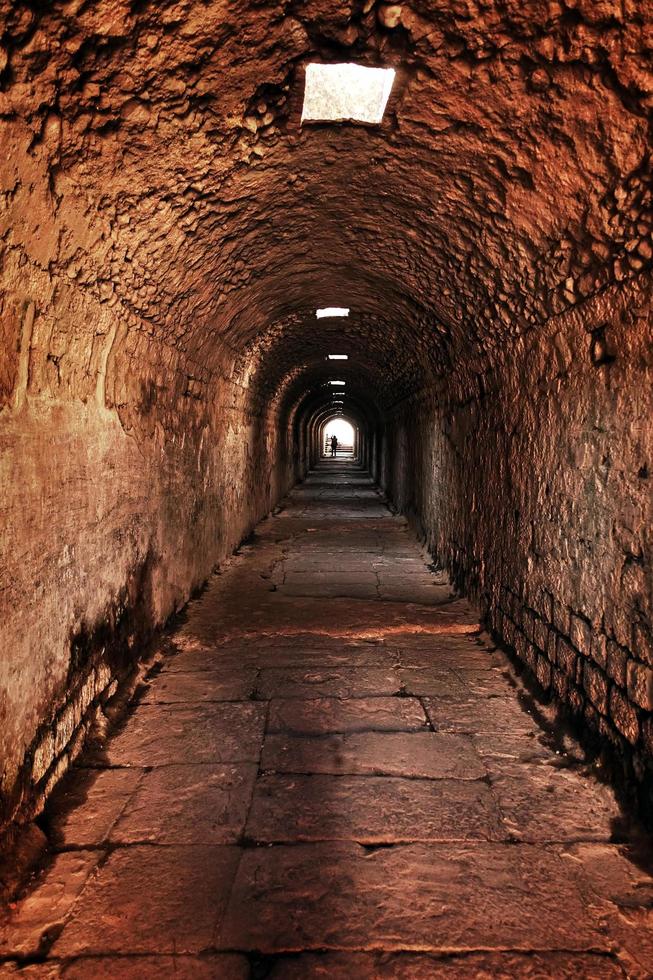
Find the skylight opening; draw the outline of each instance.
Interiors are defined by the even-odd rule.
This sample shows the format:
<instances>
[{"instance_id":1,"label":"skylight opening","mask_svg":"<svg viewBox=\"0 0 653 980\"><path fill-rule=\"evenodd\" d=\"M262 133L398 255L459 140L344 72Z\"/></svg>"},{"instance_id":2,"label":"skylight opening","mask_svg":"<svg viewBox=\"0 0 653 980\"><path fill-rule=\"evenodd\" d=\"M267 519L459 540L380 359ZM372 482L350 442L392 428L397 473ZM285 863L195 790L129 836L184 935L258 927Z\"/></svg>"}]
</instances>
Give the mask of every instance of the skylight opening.
<instances>
[{"instance_id":1,"label":"skylight opening","mask_svg":"<svg viewBox=\"0 0 653 980\"><path fill-rule=\"evenodd\" d=\"M316 316L318 319L326 317L347 317L350 311L349 308L331 307L324 308L320 308L316 310Z\"/></svg>"},{"instance_id":2,"label":"skylight opening","mask_svg":"<svg viewBox=\"0 0 653 980\"><path fill-rule=\"evenodd\" d=\"M302 121L323 121L344 122L351 121L376 124L381 123L395 77L394 69L367 67L351 63L331 64L312 63L307 66Z\"/></svg>"},{"instance_id":3,"label":"skylight opening","mask_svg":"<svg viewBox=\"0 0 653 980\"><path fill-rule=\"evenodd\" d=\"M343 380L332 380L328 383L333 386L343 386L347 383Z\"/></svg>"},{"instance_id":4,"label":"skylight opening","mask_svg":"<svg viewBox=\"0 0 653 980\"><path fill-rule=\"evenodd\" d=\"M348 355L344 354L329 354L327 356L329 360L346 360L348 359Z\"/></svg>"}]
</instances>

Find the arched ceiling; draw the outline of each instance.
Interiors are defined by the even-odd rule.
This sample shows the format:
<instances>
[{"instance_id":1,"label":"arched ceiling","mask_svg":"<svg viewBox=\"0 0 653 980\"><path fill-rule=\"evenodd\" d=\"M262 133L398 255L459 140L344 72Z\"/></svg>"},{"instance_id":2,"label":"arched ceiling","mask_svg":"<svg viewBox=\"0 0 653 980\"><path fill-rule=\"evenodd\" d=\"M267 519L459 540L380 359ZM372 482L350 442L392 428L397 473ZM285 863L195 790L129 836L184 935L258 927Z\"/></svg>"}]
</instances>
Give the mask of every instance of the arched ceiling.
<instances>
[{"instance_id":1,"label":"arched ceiling","mask_svg":"<svg viewBox=\"0 0 653 980\"><path fill-rule=\"evenodd\" d=\"M57 281L72 283L113 305L126 325L218 374L230 359L237 376L267 398L276 395L290 405L326 378L324 355L346 344L351 376L381 410L451 370L479 371L511 337L650 263L650 119L653 85L646 61L652 8L626 0L572 0L561 4L534 0L416 0L403 4L310 0L289 4L187 0L30 3L0 0L0 112L12 125L3 176L4 207L15 212L5 245L22 248ZM310 60L393 66L398 73L384 121L377 127L342 124L300 125L304 70ZM344 305L353 310L346 322L314 320L318 305ZM11 169L29 133L33 175Z\"/></svg>"}]
</instances>

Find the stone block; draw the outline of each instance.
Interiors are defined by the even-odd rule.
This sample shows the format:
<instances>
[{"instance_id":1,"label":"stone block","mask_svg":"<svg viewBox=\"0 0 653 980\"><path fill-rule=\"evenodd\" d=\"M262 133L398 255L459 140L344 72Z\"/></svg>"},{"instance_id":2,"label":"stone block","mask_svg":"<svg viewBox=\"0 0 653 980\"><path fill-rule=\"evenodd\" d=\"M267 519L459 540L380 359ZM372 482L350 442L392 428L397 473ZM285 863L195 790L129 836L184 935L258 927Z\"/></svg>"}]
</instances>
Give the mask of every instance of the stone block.
<instances>
[{"instance_id":1,"label":"stone block","mask_svg":"<svg viewBox=\"0 0 653 980\"><path fill-rule=\"evenodd\" d=\"M221 704L215 703L159 705L140 705L120 732L112 739L102 760L116 766L149 766L192 763L258 762L263 735L266 711L265 704L252 702L226 702Z\"/></svg>"},{"instance_id":2,"label":"stone block","mask_svg":"<svg viewBox=\"0 0 653 980\"><path fill-rule=\"evenodd\" d=\"M406 733L355 733L347 735L334 735L320 738L271 735L266 737L261 760L261 768L268 771L303 774L317 773L337 775L381 775L429 778L481 779L485 774L485 769L469 738L461 735L426 732Z\"/></svg>"},{"instance_id":3,"label":"stone block","mask_svg":"<svg viewBox=\"0 0 653 980\"><path fill-rule=\"evenodd\" d=\"M608 712L608 694L609 682L605 674L598 668L588 661L584 663L583 676L583 686L588 695L590 700L595 707L605 716Z\"/></svg>"},{"instance_id":4,"label":"stone block","mask_svg":"<svg viewBox=\"0 0 653 980\"><path fill-rule=\"evenodd\" d=\"M609 706L610 717L618 731L632 744L636 743L639 737L640 728L637 711L624 695L620 689L613 685L610 691Z\"/></svg>"},{"instance_id":5,"label":"stone block","mask_svg":"<svg viewBox=\"0 0 653 980\"><path fill-rule=\"evenodd\" d=\"M175 765L158 767L144 774L140 784L117 821L111 833L111 841L123 844L228 844L237 842L243 831L258 767L253 764L200 765Z\"/></svg>"},{"instance_id":6,"label":"stone block","mask_svg":"<svg viewBox=\"0 0 653 980\"><path fill-rule=\"evenodd\" d=\"M307 699L275 699L270 702L267 726L268 733L285 732L306 735L313 734L317 735L363 731L422 731L428 724L424 709L417 698L405 697L376 697L351 699L329 698Z\"/></svg>"},{"instance_id":7,"label":"stone block","mask_svg":"<svg viewBox=\"0 0 653 980\"><path fill-rule=\"evenodd\" d=\"M552 680L552 667L547 658L541 655L538 655L536 660L535 671L537 679L541 686L546 690L550 688Z\"/></svg>"},{"instance_id":8,"label":"stone block","mask_svg":"<svg viewBox=\"0 0 653 980\"><path fill-rule=\"evenodd\" d=\"M243 854L223 925L216 932L217 949L253 949L267 954L302 949L386 949L441 950L498 949L529 950L555 947L570 950L607 950L609 941L596 925L576 884L571 866L545 847L522 844L421 844L380 849L369 853L355 843L336 842L249 849Z\"/></svg>"},{"instance_id":9,"label":"stone block","mask_svg":"<svg viewBox=\"0 0 653 980\"><path fill-rule=\"evenodd\" d=\"M545 622L542 619L538 618L534 620L533 633L533 641L537 648L544 654L547 650L547 642L549 630Z\"/></svg>"},{"instance_id":10,"label":"stone block","mask_svg":"<svg viewBox=\"0 0 653 980\"><path fill-rule=\"evenodd\" d=\"M532 643L534 639L534 631L535 615L532 609L526 607L523 612L522 625L523 631L528 640Z\"/></svg>"},{"instance_id":11,"label":"stone block","mask_svg":"<svg viewBox=\"0 0 653 980\"><path fill-rule=\"evenodd\" d=\"M557 646L559 634L552 628L547 628L546 645L544 649L548 659L553 663L557 663Z\"/></svg>"},{"instance_id":12,"label":"stone block","mask_svg":"<svg viewBox=\"0 0 653 980\"><path fill-rule=\"evenodd\" d=\"M581 689L574 684L569 683L568 687L567 700L571 709L574 714L578 715L583 713L585 704L585 698Z\"/></svg>"},{"instance_id":13,"label":"stone block","mask_svg":"<svg viewBox=\"0 0 653 980\"><path fill-rule=\"evenodd\" d=\"M641 707L648 711L653 711L653 669L647 665L631 660L627 663L627 689L629 698Z\"/></svg>"},{"instance_id":14,"label":"stone block","mask_svg":"<svg viewBox=\"0 0 653 980\"><path fill-rule=\"evenodd\" d=\"M0 955L34 956L39 953L43 943L47 943L49 931L59 929L74 905L101 857L103 852L90 850L79 850L58 854L42 876L38 889L32 891L0 925Z\"/></svg>"},{"instance_id":15,"label":"stone block","mask_svg":"<svg viewBox=\"0 0 653 980\"><path fill-rule=\"evenodd\" d=\"M653 666L653 631L649 625L641 622L635 622L633 626L633 651L636 657L650 666Z\"/></svg>"},{"instance_id":16,"label":"stone block","mask_svg":"<svg viewBox=\"0 0 653 980\"><path fill-rule=\"evenodd\" d=\"M564 635L569 635L570 615L570 609L565 605L557 600L553 599L553 614L552 621L554 626L558 632Z\"/></svg>"},{"instance_id":17,"label":"stone block","mask_svg":"<svg viewBox=\"0 0 653 980\"><path fill-rule=\"evenodd\" d=\"M563 636L558 637L556 652L556 662L562 671L571 679L575 682L577 675L578 653Z\"/></svg>"},{"instance_id":18,"label":"stone block","mask_svg":"<svg viewBox=\"0 0 653 980\"><path fill-rule=\"evenodd\" d=\"M570 637L572 645L585 657L590 657L592 638L592 630L591 625L585 618L573 613L570 618Z\"/></svg>"},{"instance_id":19,"label":"stone block","mask_svg":"<svg viewBox=\"0 0 653 980\"><path fill-rule=\"evenodd\" d=\"M55 749L54 736L51 730L46 731L34 750L31 771L31 776L33 783L39 782L43 777L51 765L55 757Z\"/></svg>"},{"instance_id":20,"label":"stone block","mask_svg":"<svg viewBox=\"0 0 653 980\"><path fill-rule=\"evenodd\" d=\"M516 628L512 619L506 616L503 623L503 638L506 645L514 649L515 647Z\"/></svg>"},{"instance_id":21,"label":"stone block","mask_svg":"<svg viewBox=\"0 0 653 980\"><path fill-rule=\"evenodd\" d=\"M608 639L606 644L607 658L607 663L606 672L619 686L625 689L627 684L627 671L628 651L621 647L613 639Z\"/></svg>"},{"instance_id":22,"label":"stone block","mask_svg":"<svg viewBox=\"0 0 653 980\"><path fill-rule=\"evenodd\" d=\"M58 846L73 847L97 847L107 840L112 828L143 776L142 771L137 769L110 769L104 770L78 769L72 771L59 785L50 800L47 811L50 837Z\"/></svg>"},{"instance_id":23,"label":"stone block","mask_svg":"<svg viewBox=\"0 0 653 980\"><path fill-rule=\"evenodd\" d=\"M604 633L596 632L592 634L590 655L592 660L600 667L605 670L607 666L607 638Z\"/></svg>"},{"instance_id":24,"label":"stone block","mask_svg":"<svg viewBox=\"0 0 653 980\"><path fill-rule=\"evenodd\" d=\"M430 720L436 731L460 734L495 733L527 733L535 731L537 726L532 717L527 713L514 696L502 697L480 698L473 693L464 698L452 698L448 697L424 699L424 705Z\"/></svg>"},{"instance_id":25,"label":"stone block","mask_svg":"<svg viewBox=\"0 0 653 980\"><path fill-rule=\"evenodd\" d=\"M552 686L555 692L562 701L566 700L568 692L569 680L566 674L562 671L554 667L552 669Z\"/></svg>"},{"instance_id":26,"label":"stone block","mask_svg":"<svg viewBox=\"0 0 653 980\"><path fill-rule=\"evenodd\" d=\"M116 953L193 953L202 951L210 945L216 921L220 920L225 908L240 856L238 848L217 846L169 847L135 846L115 850L85 890L83 902L78 903L53 948L54 956L73 957L82 955Z\"/></svg>"},{"instance_id":27,"label":"stone block","mask_svg":"<svg viewBox=\"0 0 653 980\"><path fill-rule=\"evenodd\" d=\"M260 843L282 843L335 840L354 841L367 845L390 844L414 841L470 840L500 840L506 836L500 827L500 817L492 792L483 781L406 779L387 777L315 775L270 775L263 775L257 782L245 832L247 837Z\"/></svg>"}]
</instances>

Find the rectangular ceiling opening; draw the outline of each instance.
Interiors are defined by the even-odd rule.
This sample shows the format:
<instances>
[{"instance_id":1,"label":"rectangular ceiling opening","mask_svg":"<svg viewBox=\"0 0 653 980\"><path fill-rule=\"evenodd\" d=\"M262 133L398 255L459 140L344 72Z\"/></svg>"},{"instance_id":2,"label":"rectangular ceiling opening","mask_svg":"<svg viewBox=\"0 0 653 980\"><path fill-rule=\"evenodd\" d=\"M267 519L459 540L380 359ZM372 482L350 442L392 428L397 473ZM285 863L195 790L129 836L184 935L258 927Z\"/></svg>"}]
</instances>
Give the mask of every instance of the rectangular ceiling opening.
<instances>
[{"instance_id":1,"label":"rectangular ceiling opening","mask_svg":"<svg viewBox=\"0 0 653 980\"><path fill-rule=\"evenodd\" d=\"M320 308L316 310L316 317L319 319L325 317L347 317L349 314L349 308L331 307L324 308Z\"/></svg>"},{"instance_id":2,"label":"rectangular ceiling opening","mask_svg":"<svg viewBox=\"0 0 653 980\"><path fill-rule=\"evenodd\" d=\"M353 121L374 124L381 122L395 77L394 69L367 67L351 63L333 64L322 64L310 63L306 69L306 79L302 121L331 121L336 122Z\"/></svg>"},{"instance_id":3,"label":"rectangular ceiling opening","mask_svg":"<svg viewBox=\"0 0 653 980\"><path fill-rule=\"evenodd\" d=\"M346 382L343 380L333 380L329 382L330 385L335 386L344 386Z\"/></svg>"},{"instance_id":4,"label":"rectangular ceiling opening","mask_svg":"<svg viewBox=\"0 0 653 980\"><path fill-rule=\"evenodd\" d=\"M329 354L327 356L329 360L346 360L348 359L348 355L344 354Z\"/></svg>"}]
</instances>

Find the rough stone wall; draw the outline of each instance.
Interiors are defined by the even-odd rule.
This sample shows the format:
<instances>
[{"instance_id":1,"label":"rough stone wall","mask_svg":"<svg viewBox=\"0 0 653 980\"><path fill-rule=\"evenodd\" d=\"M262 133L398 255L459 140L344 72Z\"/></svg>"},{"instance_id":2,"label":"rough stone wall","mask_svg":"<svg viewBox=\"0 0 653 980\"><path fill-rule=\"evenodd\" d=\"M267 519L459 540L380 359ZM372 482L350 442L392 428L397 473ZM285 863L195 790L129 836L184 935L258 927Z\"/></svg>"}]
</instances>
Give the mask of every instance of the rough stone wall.
<instances>
[{"instance_id":1,"label":"rough stone wall","mask_svg":"<svg viewBox=\"0 0 653 980\"><path fill-rule=\"evenodd\" d=\"M443 386L400 407L390 433L388 487L393 498L422 525L434 554L452 573L458 585L481 599L493 629L534 672L541 685L566 703L589 728L618 745L626 756L634 757L640 778L653 774L653 388L653 338L650 279L646 277L623 287L615 286L549 321L505 349L494 370L473 386Z\"/></svg>"},{"instance_id":2,"label":"rough stone wall","mask_svg":"<svg viewBox=\"0 0 653 980\"><path fill-rule=\"evenodd\" d=\"M100 305L77 287L68 285L8 249L1 321L12 330L3 362L3 408L0 418L0 524L1 532L0 615L3 653L0 662L0 825L17 815L28 816L69 763L93 719L99 702L115 690L115 681L130 669L152 630L183 605L191 593L288 486L290 475L277 446L275 420L236 375L211 379L177 350L163 350L143 330L128 330L120 311ZM93 323L92 337L80 332L75 342L75 326Z\"/></svg>"}]
</instances>

